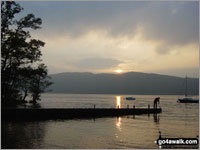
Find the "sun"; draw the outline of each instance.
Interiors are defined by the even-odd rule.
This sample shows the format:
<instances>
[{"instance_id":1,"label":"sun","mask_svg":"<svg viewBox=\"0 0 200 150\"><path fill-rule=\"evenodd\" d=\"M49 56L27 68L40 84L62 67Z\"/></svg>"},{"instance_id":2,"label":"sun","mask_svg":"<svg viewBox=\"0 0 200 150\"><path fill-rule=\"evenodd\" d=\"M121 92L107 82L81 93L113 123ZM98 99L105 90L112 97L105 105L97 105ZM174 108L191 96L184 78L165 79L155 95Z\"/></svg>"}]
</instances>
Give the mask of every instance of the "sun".
<instances>
[{"instance_id":1,"label":"sun","mask_svg":"<svg viewBox=\"0 0 200 150\"><path fill-rule=\"evenodd\" d=\"M120 69L115 70L116 73L121 73L123 71Z\"/></svg>"}]
</instances>

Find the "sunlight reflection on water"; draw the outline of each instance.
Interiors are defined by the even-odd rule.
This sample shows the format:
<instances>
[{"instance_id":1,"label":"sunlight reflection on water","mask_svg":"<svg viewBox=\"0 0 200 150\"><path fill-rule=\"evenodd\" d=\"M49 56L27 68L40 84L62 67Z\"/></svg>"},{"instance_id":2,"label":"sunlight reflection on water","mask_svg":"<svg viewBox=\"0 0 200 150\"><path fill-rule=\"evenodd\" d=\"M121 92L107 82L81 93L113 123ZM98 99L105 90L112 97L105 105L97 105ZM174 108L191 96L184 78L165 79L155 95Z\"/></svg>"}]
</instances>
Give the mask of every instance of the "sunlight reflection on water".
<instances>
[{"instance_id":1,"label":"sunlight reflection on water","mask_svg":"<svg viewBox=\"0 0 200 150\"><path fill-rule=\"evenodd\" d=\"M116 108L121 108L121 96L116 96Z\"/></svg>"},{"instance_id":2,"label":"sunlight reflection on water","mask_svg":"<svg viewBox=\"0 0 200 150\"><path fill-rule=\"evenodd\" d=\"M121 125L122 127L121 118L122 117L117 117L116 126L119 131L121 131L122 130Z\"/></svg>"}]
</instances>

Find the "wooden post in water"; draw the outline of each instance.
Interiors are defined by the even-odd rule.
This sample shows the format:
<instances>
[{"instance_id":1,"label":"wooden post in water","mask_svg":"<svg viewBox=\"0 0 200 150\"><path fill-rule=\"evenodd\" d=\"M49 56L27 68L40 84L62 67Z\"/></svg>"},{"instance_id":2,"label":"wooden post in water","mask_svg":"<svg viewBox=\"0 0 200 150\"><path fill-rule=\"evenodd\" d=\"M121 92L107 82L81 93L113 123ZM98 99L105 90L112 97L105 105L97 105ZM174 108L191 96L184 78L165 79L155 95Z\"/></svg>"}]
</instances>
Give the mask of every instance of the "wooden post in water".
<instances>
[{"instance_id":1,"label":"wooden post in water","mask_svg":"<svg viewBox=\"0 0 200 150\"><path fill-rule=\"evenodd\" d=\"M129 105L127 105L128 110L129 109Z\"/></svg>"},{"instance_id":2,"label":"wooden post in water","mask_svg":"<svg viewBox=\"0 0 200 150\"><path fill-rule=\"evenodd\" d=\"M135 110L135 105L133 105L133 111L135 111L134 108ZM135 119L135 115L133 115L133 119Z\"/></svg>"},{"instance_id":3,"label":"wooden post in water","mask_svg":"<svg viewBox=\"0 0 200 150\"><path fill-rule=\"evenodd\" d=\"M150 105L148 103L148 109L150 109Z\"/></svg>"}]
</instances>

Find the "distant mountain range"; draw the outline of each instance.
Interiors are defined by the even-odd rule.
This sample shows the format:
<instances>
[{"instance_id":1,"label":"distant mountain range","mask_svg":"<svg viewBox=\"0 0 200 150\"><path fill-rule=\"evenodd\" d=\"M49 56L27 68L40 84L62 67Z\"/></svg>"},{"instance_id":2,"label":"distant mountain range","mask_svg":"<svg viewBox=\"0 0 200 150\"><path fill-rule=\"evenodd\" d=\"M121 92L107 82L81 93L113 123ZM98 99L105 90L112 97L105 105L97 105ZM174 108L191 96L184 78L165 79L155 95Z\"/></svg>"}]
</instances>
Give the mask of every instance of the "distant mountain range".
<instances>
[{"instance_id":1,"label":"distant mountain range","mask_svg":"<svg viewBox=\"0 0 200 150\"><path fill-rule=\"evenodd\" d=\"M167 95L176 95L174 94L180 95L184 94L185 88L185 78L178 77L165 75L153 74L135 72L131 72L120 74L105 74L107 73L96 74L85 72L86 73L74 72L65 72L67 73L62 73L50 75L54 84L50 88L53 93L66 93L89 94L143 94L162 95L166 94ZM187 82L188 92L189 95L199 95L199 78L188 78Z\"/></svg>"}]
</instances>

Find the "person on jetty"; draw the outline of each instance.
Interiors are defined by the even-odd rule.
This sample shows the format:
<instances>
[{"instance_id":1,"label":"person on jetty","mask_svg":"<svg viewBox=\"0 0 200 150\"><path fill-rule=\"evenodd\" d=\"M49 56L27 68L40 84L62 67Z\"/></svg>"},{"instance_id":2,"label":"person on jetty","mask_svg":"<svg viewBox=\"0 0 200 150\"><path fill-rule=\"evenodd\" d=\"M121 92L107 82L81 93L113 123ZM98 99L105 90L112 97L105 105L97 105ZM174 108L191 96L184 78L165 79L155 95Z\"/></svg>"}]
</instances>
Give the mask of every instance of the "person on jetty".
<instances>
[{"instance_id":1,"label":"person on jetty","mask_svg":"<svg viewBox=\"0 0 200 150\"><path fill-rule=\"evenodd\" d=\"M154 109L157 109L157 102L159 104L160 97L156 97L154 100Z\"/></svg>"}]
</instances>

